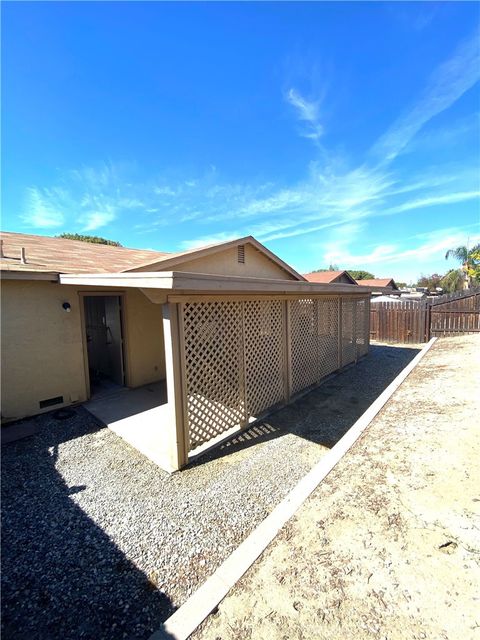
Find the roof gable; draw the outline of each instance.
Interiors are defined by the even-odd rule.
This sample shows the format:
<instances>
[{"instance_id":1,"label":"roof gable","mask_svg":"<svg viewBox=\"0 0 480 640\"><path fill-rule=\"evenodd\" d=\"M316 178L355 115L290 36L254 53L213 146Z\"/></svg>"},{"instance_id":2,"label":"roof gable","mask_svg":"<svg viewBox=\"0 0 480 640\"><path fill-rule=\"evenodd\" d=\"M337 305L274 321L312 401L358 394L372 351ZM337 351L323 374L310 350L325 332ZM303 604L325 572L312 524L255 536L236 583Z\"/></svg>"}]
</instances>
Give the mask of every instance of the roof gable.
<instances>
[{"instance_id":1,"label":"roof gable","mask_svg":"<svg viewBox=\"0 0 480 640\"><path fill-rule=\"evenodd\" d=\"M305 278L263 245L252 236L246 236L246 237L197 248L173 254L169 254L162 258L129 268L123 271L128 272L176 270L180 265L209 256L243 245L249 245L259 252L295 280L304 281Z\"/></svg>"},{"instance_id":2,"label":"roof gable","mask_svg":"<svg viewBox=\"0 0 480 640\"><path fill-rule=\"evenodd\" d=\"M349 273L345 270L341 271L321 271L304 274L304 278L308 281L314 283L327 283L342 282L347 282L351 284L358 284Z\"/></svg>"},{"instance_id":3,"label":"roof gable","mask_svg":"<svg viewBox=\"0 0 480 640\"><path fill-rule=\"evenodd\" d=\"M397 285L392 278L374 278L376 279L371 279L357 280L357 284L361 286L378 287L388 287L394 289L398 289Z\"/></svg>"}]
</instances>

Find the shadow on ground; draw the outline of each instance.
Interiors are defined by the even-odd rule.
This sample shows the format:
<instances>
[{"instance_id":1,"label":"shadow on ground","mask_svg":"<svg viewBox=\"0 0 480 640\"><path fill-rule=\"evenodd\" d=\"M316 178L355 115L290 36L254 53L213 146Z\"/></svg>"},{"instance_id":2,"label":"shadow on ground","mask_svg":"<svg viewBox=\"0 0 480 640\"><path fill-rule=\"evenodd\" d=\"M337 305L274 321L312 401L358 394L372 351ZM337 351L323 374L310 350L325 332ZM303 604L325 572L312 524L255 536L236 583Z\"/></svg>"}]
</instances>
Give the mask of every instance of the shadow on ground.
<instances>
[{"instance_id":1,"label":"shadow on ground","mask_svg":"<svg viewBox=\"0 0 480 640\"><path fill-rule=\"evenodd\" d=\"M72 496L84 490L86 486L67 486L55 467L60 444L97 429L92 420L77 416L83 409L58 414L64 419L50 418L45 426L45 416L41 416L42 428L35 436L2 447L2 636L10 640L27 638L40 640L84 638L92 639L145 638L173 611L172 603L127 558L114 543L75 503ZM35 614L40 610L46 614L40 617Z\"/></svg>"},{"instance_id":2,"label":"shadow on ground","mask_svg":"<svg viewBox=\"0 0 480 640\"><path fill-rule=\"evenodd\" d=\"M371 344L369 353L362 360L329 378L322 384L290 404L272 413L264 420L260 420L244 431L231 437L215 448L196 459L191 466L195 466L242 450L290 433L306 439L328 448L333 447L396 377L421 350L416 348Z\"/></svg>"}]
</instances>

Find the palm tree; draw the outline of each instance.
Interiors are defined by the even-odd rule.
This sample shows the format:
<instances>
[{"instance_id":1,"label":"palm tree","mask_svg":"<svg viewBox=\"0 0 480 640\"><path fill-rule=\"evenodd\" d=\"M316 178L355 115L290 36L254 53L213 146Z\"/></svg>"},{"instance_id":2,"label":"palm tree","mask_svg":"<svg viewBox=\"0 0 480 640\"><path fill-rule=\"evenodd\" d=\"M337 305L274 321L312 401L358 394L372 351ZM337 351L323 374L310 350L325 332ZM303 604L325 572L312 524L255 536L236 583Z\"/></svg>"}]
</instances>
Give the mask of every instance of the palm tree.
<instances>
[{"instance_id":1,"label":"palm tree","mask_svg":"<svg viewBox=\"0 0 480 640\"><path fill-rule=\"evenodd\" d=\"M457 291L461 291L464 287L465 280L463 272L459 269L452 269L442 278L439 284L442 289L447 292L450 293Z\"/></svg>"},{"instance_id":2,"label":"palm tree","mask_svg":"<svg viewBox=\"0 0 480 640\"><path fill-rule=\"evenodd\" d=\"M462 265L460 270L463 275L464 283L464 288L470 288L472 284L471 271L475 263L475 257L480 250L480 243L470 249L466 246L459 246L453 249L448 250L445 255L445 259L452 257L461 262Z\"/></svg>"}]
</instances>

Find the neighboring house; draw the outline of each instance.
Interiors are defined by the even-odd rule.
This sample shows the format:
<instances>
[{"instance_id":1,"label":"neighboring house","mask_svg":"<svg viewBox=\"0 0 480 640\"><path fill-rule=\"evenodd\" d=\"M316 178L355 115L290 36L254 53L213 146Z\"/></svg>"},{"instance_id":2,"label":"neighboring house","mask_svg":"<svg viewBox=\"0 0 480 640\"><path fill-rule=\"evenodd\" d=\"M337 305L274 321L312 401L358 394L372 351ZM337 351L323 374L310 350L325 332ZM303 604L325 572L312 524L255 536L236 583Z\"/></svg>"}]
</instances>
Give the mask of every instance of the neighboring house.
<instances>
[{"instance_id":1,"label":"neighboring house","mask_svg":"<svg viewBox=\"0 0 480 640\"><path fill-rule=\"evenodd\" d=\"M383 302L398 304L401 302L406 300L411 301L421 301L427 297L423 294L407 294L402 294L400 295L389 295L383 294L375 296L376 295L372 296L371 303L372 304Z\"/></svg>"},{"instance_id":2,"label":"neighboring house","mask_svg":"<svg viewBox=\"0 0 480 640\"><path fill-rule=\"evenodd\" d=\"M329 284L334 283L357 284L355 280L348 272L344 270L345 271L322 271L314 272L303 274L305 279L310 282L315 283L324 283Z\"/></svg>"},{"instance_id":3,"label":"neighboring house","mask_svg":"<svg viewBox=\"0 0 480 640\"><path fill-rule=\"evenodd\" d=\"M392 278L377 278L373 279L369 279L361 280L356 281L358 285L371 288L373 295L388 294L394 291L399 291L398 287Z\"/></svg>"},{"instance_id":4,"label":"neighboring house","mask_svg":"<svg viewBox=\"0 0 480 640\"><path fill-rule=\"evenodd\" d=\"M12 233L2 233L2 420L6 422L88 400L100 406L107 395L122 392L112 405L117 414L101 420L156 463L170 471L181 468L204 447L245 426L273 406L290 401L292 397L368 351L370 293L352 284L312 284L251 236L179 253L166 253L86 243L72 240ZM134 402L135 391L123 391L150 385L148 411ZM125 412L121 407L127 396L132 399Z\"/></svg>"}]
</instances>

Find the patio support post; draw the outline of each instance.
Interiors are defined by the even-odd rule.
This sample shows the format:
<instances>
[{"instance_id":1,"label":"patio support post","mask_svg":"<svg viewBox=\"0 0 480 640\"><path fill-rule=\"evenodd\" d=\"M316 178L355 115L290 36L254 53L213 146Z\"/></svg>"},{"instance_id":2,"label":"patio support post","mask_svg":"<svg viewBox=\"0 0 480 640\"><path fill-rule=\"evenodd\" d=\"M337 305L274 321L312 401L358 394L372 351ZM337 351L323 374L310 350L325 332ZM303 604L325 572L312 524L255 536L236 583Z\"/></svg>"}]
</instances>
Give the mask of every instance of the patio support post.
<instances>
[{"instance_id":1,"label":"patio support post","mask_svg":"<svg viewBox=\"0 0 480 640\"><path fill-rule=\"evenodd\" d=\"M183 405L182 375L180 341L180 332L178 311L179 303L167 303L162 305L163 317L163 326L165 346L165 354L168 408L168 422L166 426L168 454L168 458L171 471L179 470L188 463L188 444L186 435L185 420Z\"/></svg>"}]
</instances>

